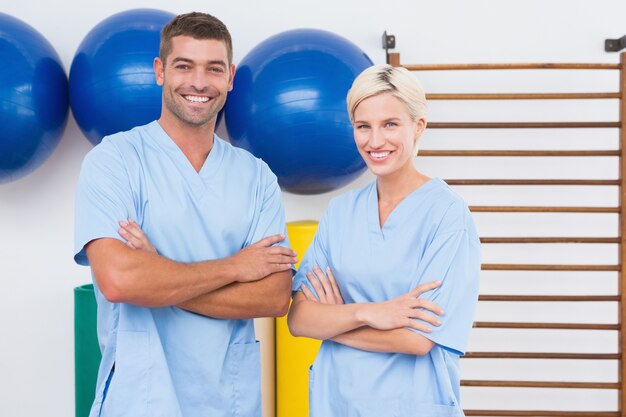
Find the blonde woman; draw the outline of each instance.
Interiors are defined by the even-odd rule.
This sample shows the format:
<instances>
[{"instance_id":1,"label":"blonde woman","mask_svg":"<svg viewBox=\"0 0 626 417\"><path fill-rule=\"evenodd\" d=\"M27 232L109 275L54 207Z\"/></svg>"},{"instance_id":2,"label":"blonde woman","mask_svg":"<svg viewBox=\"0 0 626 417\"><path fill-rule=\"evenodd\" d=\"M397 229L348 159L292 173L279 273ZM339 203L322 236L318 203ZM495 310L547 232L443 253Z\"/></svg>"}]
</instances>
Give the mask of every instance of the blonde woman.
<instances>
[{"instance_id":1,"label":"blonde woman","mask_svg":"<svg viewBox=\"0 0 626 417\"><path fill-rule=\"evenodd\" d=\"M464 201L440 179L427 177L416 169L413 162L419 140L426 126L426 99L421 85L408 70L378 64L366 70L355 79L347 98L349 115L354 128L354 138L359 151L376 180L362 189L350 191L332 200L320 222L314 241L304 257L293 283L294 296L288 319L292 335L324 340L309 375L310 417L423 416L434 417L463 416L459 393L459 357L465 351L477 301L480 263L480 244L472 218Z\"/></svg>"}]
</instances>

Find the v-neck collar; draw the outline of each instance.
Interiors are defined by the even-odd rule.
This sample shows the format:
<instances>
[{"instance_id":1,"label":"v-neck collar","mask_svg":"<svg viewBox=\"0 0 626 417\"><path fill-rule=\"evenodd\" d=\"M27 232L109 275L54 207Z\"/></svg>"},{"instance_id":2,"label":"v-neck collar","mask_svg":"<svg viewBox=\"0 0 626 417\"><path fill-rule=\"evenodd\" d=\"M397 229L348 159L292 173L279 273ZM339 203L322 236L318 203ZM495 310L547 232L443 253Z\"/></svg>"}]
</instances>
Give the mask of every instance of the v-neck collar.
<instances>
[{"instance_id":1,"label":"v-neck collar","mask_svg":"<svg viewBox=\"0 0 626 417\"><path fill-rule=\"evenodd\" d=\"M199 172L197 172L183 152L162 128L158 121L154 121L148 125L148 132L157 144L172 161L182 175L191 186L198 197L201 197L220 167L224 150L225 143L215 133L213 137L213 146Z\"/></svg>"},{"instance_id":2,"label":"v-neck collar","mask_svg":"<svg viewBox=\"0 0 626 417\"><path fill-rule=\"evenodd\" d=\"M368 200L368 211L367 215L371 233L381 237L383 239L390 236L395 228L403 224L407 216L411 214L413 205L411 202L418 198L422 198L424 194L441 182L439 178L432 177L425 183L402 199L390 213L382 227L380 225L380 216L378 204L378 194L377 183L375 180L370 186Z\"/></svg>"}]
</instances>

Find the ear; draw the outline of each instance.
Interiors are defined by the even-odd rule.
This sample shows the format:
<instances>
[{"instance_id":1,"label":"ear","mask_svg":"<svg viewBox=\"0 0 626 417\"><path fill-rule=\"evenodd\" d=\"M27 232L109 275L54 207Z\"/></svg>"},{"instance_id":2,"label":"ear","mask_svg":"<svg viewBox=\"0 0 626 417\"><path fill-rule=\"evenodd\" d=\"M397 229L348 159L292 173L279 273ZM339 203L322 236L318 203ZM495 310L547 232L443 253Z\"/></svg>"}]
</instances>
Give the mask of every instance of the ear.
<instances>
[{"instance_id":1,"label":"ear","mask_svg":"<svg viewBox=\"0 0 626 417\"><path fill-rule=\"evenodd\" d=\"M227 91L232 91L233 87L233 83L235 75L236 69L235 65L233 64L231 64L230 71L230 77Z\"/></svg>"},{"instance_id":2,"label":"ear","mask_svg":"<svg viewBox=\"0 0 626 417\"><path fill-rule=\"evenodd\" d=\"M419 140L425 129L427 125L427 119L425 118L420 118L415 124L415 130L414 135L415 133L414 140L414 146L417 147Z\"/></svg>"},{"instance_id":3,"label":"ear","mask_svg":"<svg viewBox=\"0 0 626 417\"><path fill-rule=\"evenodd\" d=\"M164 66L162 61L158 57L154 59L153 66L156 78L157 85L162 86L163 86L164 82Z\"/></svg>"}]
</instances>

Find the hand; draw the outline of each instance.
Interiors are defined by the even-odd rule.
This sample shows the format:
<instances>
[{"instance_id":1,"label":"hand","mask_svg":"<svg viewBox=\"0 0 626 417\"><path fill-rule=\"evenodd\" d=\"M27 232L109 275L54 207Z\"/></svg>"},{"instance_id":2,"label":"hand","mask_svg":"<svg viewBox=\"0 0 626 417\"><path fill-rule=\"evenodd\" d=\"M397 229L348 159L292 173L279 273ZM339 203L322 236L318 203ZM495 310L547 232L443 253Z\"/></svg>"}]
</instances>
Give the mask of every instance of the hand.
<instances>
[{"instance_id":1,"label":"hand","mask_svg":"<svg viewBox=\"0 0 626 417\"><path fill-rule=\"evenodd\" d=\"M319 299L309 289L306 285L302 285L301 288L303 293L308 300L319 302L325 304L344 304L344 301L334 275L328 266L326 269L326 275L319 267L315 267L312 272L306 274L309 281L315 290L319 297Z\"/></svg>"},{"instance_id":2,"label":"hand","mask_svg":"<svg viewBox=\"0 0 626 417\"><path fill-rule=\"evenodd\" d=\"M271 274L291 269L292 265L298 262L297 255L293 250L280 246L273 245L284 240L286 236L281 234L267 237L242 249L228 259L234 266L237 276L237 281L242 282L249 282L261 279Z\"/></svg>"},{"instance_id":3,"label":"hand","mask_svg":"<svg viewBox=\"0 0 626 417\"><path fill-rule=\"evenodd\" d=\"M441 324L438 318L427 312L428 311L440 316L445 312L435 303L419 298L421 294L441 286L441 281L434 281L420 285L408 293L384 302L370 303L366 303L358 314L358 319L373 328L381 330L390 330L398 328L407 327L426 332L431 332L432 328L426 324L413 320L418 319L436 326Z\"/></svg>"},{"instance_id":4,"label":"hand","mask_svg":"<svg viewBox=\"0 0 626 417\"><path fill-rule=\"evenodd\" d=\"M128 222L124 221L119 222L121 228L117 231L126 241L126 245L133 249L145 250L149 252L158 253L154 246L150 242L144 233L135 221L129 218Z\"/></svg>"}]
</instances>

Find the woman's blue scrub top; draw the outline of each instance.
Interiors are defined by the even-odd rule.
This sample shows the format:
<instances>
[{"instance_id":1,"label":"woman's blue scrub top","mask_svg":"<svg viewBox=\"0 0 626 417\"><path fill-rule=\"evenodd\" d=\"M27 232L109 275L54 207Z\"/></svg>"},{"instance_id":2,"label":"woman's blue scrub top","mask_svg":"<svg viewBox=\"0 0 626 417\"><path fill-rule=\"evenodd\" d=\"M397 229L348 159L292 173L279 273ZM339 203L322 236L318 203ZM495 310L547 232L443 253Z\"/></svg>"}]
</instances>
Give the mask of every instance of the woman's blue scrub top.
<instances>
[{"instance_id":1,"label":"woman's blue scrub top","mask_svg":"<svg viewBox=\"0 0 626 417\"><path fill-rule=\"evenodd\" d=\"M477 302L480 265L480 242L467 206L441 179L433 178L405 198L391 213L381 229L379 225L378 197L376 183L344 194L332 200L320 223L314 241L304 257L293 283L293 290L298 291L304 283L314 292L305 274L315 266L331 267L346 303L382 302L405 294L420 284L438 280L444 281L440 287L421 296L443 307L442 326L433 327L432 333L417 332L436 343L428 355L420 356L406 354L370 352L353 348L328 340L323 342L309 375L310 417L413 417L417 416L440 417L456 417L464 415L460 406L459 356L465 352Z\"/></svg>"},{"instance_id":2,"label":"woman's blue scrub top","mask_svg":"<svg viewBox=\"0 0 626 417\"><path fill-rule=\"evenodd\" d=\"M193 262L227 257L268 235L286 233L281 194L276 178L266 164L245 151L234 147L215 136L214 145L200 172L196 172L183 153L156 122L106 138L87 155L82 166L76 198L75 261L88 266L84 245L97 238L121 239L118 232L120 220L135 219L161 255L179 262ZM177 417L261 416L259 346L255 338L252 320L227 320L207 318L175 307L149 308L121 303L109 303L94 283L98 307L98 336L103 356L98 375L96 396L90 416Z\"/></svg>"}]
</instances>

